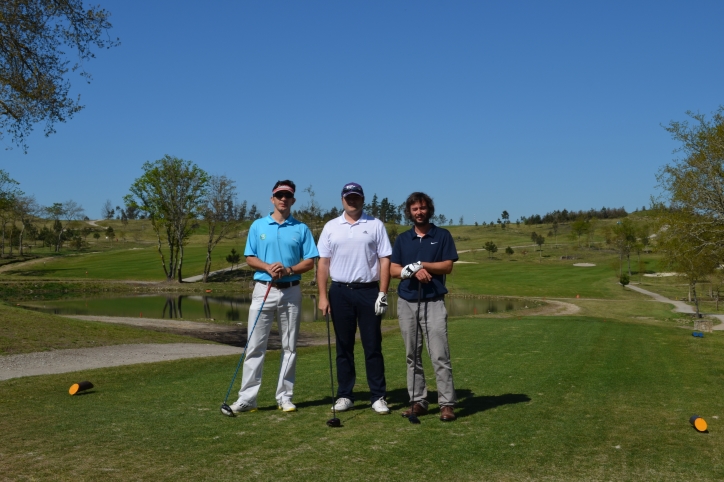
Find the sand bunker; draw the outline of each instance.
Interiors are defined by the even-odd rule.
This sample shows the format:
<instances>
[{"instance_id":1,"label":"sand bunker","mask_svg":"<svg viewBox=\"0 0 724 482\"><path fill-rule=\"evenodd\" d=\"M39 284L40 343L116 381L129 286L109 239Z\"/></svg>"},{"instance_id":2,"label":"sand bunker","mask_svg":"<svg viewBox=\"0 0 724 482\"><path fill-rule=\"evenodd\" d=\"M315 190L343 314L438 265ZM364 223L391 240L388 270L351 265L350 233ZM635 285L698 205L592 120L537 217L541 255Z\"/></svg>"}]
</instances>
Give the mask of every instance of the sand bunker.
<instances>
[{"instance_id":1,"label":"sand bunker","mask_svg":"<svg viewBox=\"0 0 724 482\"><path fill-rule=\"evenodd\" d=\"M572 265L578 267L595 267L596 265L597 264L589 263L576 263Z\"/></svg>"}]
</instances>

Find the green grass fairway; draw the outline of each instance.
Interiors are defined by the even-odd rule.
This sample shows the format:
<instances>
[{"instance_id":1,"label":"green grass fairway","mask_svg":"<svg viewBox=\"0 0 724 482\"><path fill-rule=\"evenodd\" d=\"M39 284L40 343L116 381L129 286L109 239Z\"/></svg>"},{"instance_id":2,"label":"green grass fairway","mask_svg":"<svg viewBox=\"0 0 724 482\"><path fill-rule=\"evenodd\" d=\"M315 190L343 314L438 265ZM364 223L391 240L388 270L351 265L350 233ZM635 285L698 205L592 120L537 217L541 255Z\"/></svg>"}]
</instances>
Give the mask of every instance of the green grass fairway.
<instances>
[{"instance_id":1,"label":"green grass fairway","mask_svg":"<svg viewBox=\"0 0 724 482\"><path fill-rule=\"evenodd\" d=\"M145 246L101 252L53 257L26 267L19 267L4 274L43 278L101 279L118 280L164 281L165 277L161 264L160 257L155 247ZM190 246L185 249L183 271L183 276L188 277L201 274L203 270L206 253L205 248L198 246ZM231 248L224 247L214 252L214 259L213 269L222 269L230 266L223 259Z\"/></svg>"},{"instance_id":2,"label":"green grass fairway","mask_svg":"<svg viewBox=\"0 0 724 482\"><path fill-rule=\"evenodd\" d=\"M574 267L572 261L547 261L541 264L536 261L525 261L513 262L505 260L500 261L483 259L469 264L462 263L456 264L452 275L447 278L448 289L454 293L463 293L493 295L575 298L577 294L584 298L632 299L641 296L628 290L624 290L617 282L612 270L608 266ZM463 255L460 260L471 259Z\"/></svg>"},{"instance_id":3,"label":"green grass fairway","mask_svg":"<svg viewBox=\"0 0 724 482\"><path fill-rule=\"evenodd\" d=\"M391 333L383 339L392 416L377 416L369 408L363 373L359 373L358 409L340 415L344 428L326 428L330 403L326 346L301 350L295 401L301 411L288 414L276 411L273 396L279 360L277 353L269 353L259 411L228 419L217 411L237 362L235 357L180 361L0 381L0 429L4 435L0 456L4 479L97 480L685 480L721 480L724 476L724 402L721 389L724 378L724 337L717 333L698 340L687 330L661 325L613 322L594 317L518 318L514 319L456 318L449 327L454 370L459 397L458 421L446 425L437 419L437 407L415 427L398 415L408 399L404 385L403 349L399 334ZM66 391L73 382L88 379L97 387L83 396L70 397ZM687 421L696 412L709 422L709 434L697 433Z\"/></svg>"}]
</instances>

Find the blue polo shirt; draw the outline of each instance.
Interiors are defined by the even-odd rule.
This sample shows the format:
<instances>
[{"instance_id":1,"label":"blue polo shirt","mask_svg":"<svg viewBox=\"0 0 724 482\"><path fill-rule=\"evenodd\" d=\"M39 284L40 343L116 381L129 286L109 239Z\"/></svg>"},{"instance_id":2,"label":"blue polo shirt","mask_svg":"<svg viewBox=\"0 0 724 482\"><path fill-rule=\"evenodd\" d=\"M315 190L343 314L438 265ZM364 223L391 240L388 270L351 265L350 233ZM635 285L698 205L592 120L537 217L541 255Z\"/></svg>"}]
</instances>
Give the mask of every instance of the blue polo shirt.
<instances>
[{"instance_id":1,"label":"blue polo shirt","mask_svg":"<svg viewBox=\"0 0 724 482\"><path fill-rule=\"evenodd\" d=\"M290 216L280 225L269 215L253 222L250 228L244 253L245 256L254 256L266 263L280 262L286 267L294 266L304 259L314 258L319 256L312 234L306 225ZM271 281L271 276L265 271L255 271L254 280ZM301 279L301 274L287 276L276 281L287 282Z\"/></svg>"},{"instance_id":2,"label":"blue polo shirt","mask_svg":"<svg viewBox=\"0 0 724 482\"><path fill-rule=\"evenodd\" d=\"M419 237L413 228L400 234L395 241L391 257L391 262L403 266L419 261L426 262L437 262L450 260L457 261L458 257L454 241L450 233L445 229L432 225L425 237ZM445 286L445 275L437 275L433 274L431 282L422 285L422 298L427 299L442 296L448 292ZM418 280L414 277L400 282L398 289L399 296L406 301L417 301Z\"/></svg>"}]
</instances>

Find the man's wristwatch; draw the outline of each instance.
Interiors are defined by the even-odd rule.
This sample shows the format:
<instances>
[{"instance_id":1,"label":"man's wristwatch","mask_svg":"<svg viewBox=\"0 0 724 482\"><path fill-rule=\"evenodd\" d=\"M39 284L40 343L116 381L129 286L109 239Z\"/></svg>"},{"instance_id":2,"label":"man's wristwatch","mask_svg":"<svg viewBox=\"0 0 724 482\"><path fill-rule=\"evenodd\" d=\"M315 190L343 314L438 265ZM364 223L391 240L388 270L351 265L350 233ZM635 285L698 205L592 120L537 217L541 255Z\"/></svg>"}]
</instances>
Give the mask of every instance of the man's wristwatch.
<instances>
[{"instance_id":1,"label":"man's wristwatch","mask_svg":"<svg viewBox=\"0 0 724 482\"><path fill-rule=\"evenodd\" d=\"M290 267L287 269L289 270L289 274L288 275L290 276L295 274L293 269L294 268Z\"/></svg>"}]
</instances>

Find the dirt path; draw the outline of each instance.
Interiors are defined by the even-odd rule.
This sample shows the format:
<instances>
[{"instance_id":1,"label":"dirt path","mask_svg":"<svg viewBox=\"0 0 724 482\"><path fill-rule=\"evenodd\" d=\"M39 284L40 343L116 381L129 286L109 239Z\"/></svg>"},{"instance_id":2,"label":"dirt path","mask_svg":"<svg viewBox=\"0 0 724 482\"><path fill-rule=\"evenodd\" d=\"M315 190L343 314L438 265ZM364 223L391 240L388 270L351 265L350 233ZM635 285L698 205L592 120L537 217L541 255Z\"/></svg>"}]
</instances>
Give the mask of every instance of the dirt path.
<instances>
[{"instance_id":1,"label":"dirt path","mask_svg":"<svg viewBox=\"0 0 724 482\"><path fill-rule=\"evenodd\" d=\"M695 310L693 307L681 301L672 300L654 292L649 291L634 285L629 284L628 288L651 297L656 301L671 304L675 307L674 311L681 313L694 314ZM724 331L724 315L713 314L702 313L700 314L720 320L723 323L713 326L711 330Z\"/></svg>"},{"instance_id":2,"label":"dirt path","mask_svg":"<svg viewBox=\"0 0 724 482\"><path fill-rule=\"evenodd\" d=\"M57 374L99 368L191 358L241 354L241 348L231 346L214 344L184 343L175 343L171 344L144 344L120 345L78 349L59 350L26 354L4 356L0 358L0 380L37 375Z\"/></svg>"}]
</instances>

